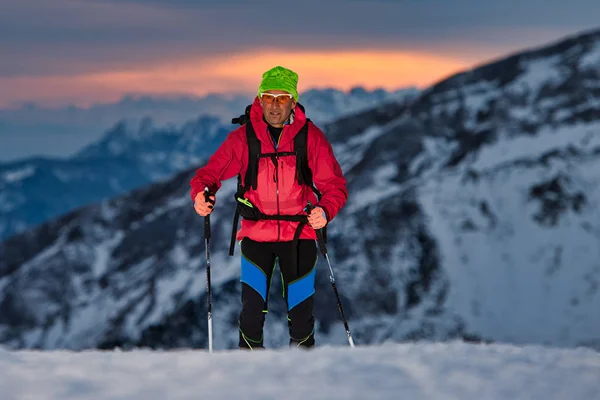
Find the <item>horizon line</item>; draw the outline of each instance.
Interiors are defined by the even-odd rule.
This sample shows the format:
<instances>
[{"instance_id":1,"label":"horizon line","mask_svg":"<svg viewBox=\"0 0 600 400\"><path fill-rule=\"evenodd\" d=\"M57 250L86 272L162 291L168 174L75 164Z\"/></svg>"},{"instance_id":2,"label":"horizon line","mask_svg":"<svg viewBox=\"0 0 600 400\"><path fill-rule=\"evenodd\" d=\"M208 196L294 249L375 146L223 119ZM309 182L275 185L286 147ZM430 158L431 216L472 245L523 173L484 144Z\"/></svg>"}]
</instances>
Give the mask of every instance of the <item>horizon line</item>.
<instances>
[{"instance_id":1,"label":"horizon line","mask_svg":"<svg viewBox=\"0 0 600 400\"><path fill-rule=\"evenodd\" d=\"M190 100L195 101L202 100L212 96L218 96L224 98L231 98L247 96L254 97L253 91L245 90L238 91L225 91L220 93L215 91L210 91L204 94L196 94L192 92L170 92L158 93L128 92L124 93L112 100L101 100L86 102L80 102L53 100L26 100L15 102L8 104L0 104L0 109L5 111L31 108L49 110L56 110L68 108L83 109L90 109L94 107L101 106L118 104L126 100L144 100L148 99L162 101ZM330 90L337 91L347 94L357 89L361 89L367 92L384 91L391 94L397 92L412 90L422 91L430 85L411 85L401 86L391 89L379 86L368 87L368 85L355 84L347 88L332 86L320 86L318 85L312 86L299 92L300 95L315 91L326 91Z\"/></svg>"}]
</instances>

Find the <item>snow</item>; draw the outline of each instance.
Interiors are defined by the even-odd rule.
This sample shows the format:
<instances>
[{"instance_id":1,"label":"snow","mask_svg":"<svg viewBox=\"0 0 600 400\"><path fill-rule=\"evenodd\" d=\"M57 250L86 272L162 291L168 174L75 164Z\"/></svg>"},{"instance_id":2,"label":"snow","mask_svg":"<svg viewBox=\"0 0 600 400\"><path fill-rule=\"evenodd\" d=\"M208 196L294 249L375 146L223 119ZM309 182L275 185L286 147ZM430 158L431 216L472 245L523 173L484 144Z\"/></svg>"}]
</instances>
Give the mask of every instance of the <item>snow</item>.
<instances>
[{"instance_id":1,"label":"snow","mask_svg":"<svg viewBox=\"0 0 600 400\"><path fill-rule=\"evenodd\" d=\"M145 400L158 399L236 399L286 400L325 399L359 399L496 400L553 400L600 400L600 354L588 349L564 349L536 346L519 347L501 344L481 345L452 342L444 343L384 344L379 346L350 348L325 346L307 352L287 348L258 352L226 351L210 353L204 350L154 351L143 349L125 352L119 351L104 352L100 351L0 351L0 384L3 399L67 400L84 398L88 400L111 399Z\"/></svg>"},{"instance_id":2,"label":"snow","mask_svg":"<svg viewBox=\"0 0 600 400\"><path fill-rule=\"evenodd\" d=\"M523 71L516 80L511 83L511 87L520 88L526 87L530 90L532 94L537 92L543 85L555 84L563 81L565 77L560 71L560 67L562 59L562 55L555 55L553 56L528 60L523 60L521 64Z\"/></svg>"},{"instance_id":3,"label":"snow","mask_svg":"<svg viewBox=\"0 0 600 400\"><path fill-rule=\"evenodd\" d=\"M401 188L400 184L393 183L393 179L397 176L398 169L396 164L387 164L380 167L373 172L372 185L362 190L355 191L352 197L348 199L348 201L345 207L348 212L354 212L370 204L377 203L384 199L399 193Z\"/></svg>"},{"instance_id":4,"label":"snow","mask_svg":"<svg viewBox=\"0 0 600 400\"><path fill-rule=\"evenodd\" d=\"M589 151L594 148L600 145L600 135L594 133L600 129L600 122L592 123L578 123L570 125L561 126L558 130L551 127L544 127L534 136L523 136L511 138L500 138L494 145L484 146L478 154L476 163L472 166L478 170L483 170L499 166L504 163L516 160L534 160L538 158L542 155L553 150L564 150L570 146L577 147L583 152Z\"/></svg>"},{"instance_id":5,"label":"snow","mask_svg":"<svg viewBox=\"0 0 600 400\"><path fill-rule=\"evenodd\" d=\"M448 155L458 147L458 143L444 139L427 137L422 138L423 151L412 160L409 166L409 171L411 175L417 175L421 170L426 171L428 166L435 171L440 170L447 159Z\"/></svg>"},{"instance_id":6,"label":"snow","mask_svg":"<svg viewBox=\"0 0 600 400\"><path fill-rule=\"evenodd\" d=\"M12 170L6 171L2 174L1 178L6 182L17 182L22 180L28 177L33 175L35 172L35 167L31 166L26 166L16 170Z\"/></svg>"},{"instance_id":7,"label":"snow","mask_svg":"<svg viewBox=\"0 0 600 400\"><path fill-rule=\"evenodd\" d=\"M7 213L7 214L15 209L19 206L23 204L26 200L25 196L20 192L12 193L7 190L4 190L4 185L0 183L0 212ZM5 227L0 229L0 234L5 233ZM19 230L16 228L15 233Z\"/></svg>"},{"instance_id":8,"label":"snow","mask_svg":"<svg viewBox=\"0 0 600 400\"><path fill-rule=\"evenodd\" d=\"M446 305L450 308L458 311L469 329L494 339L516 343L551 343L557 345L593 344L600 326L600 266L595 262L600 256L596 234L585 226L600 217L598 161L593 158L573 164L569 159L556 158L534 166L501 165L493 150L503 149L504 143L500 142L482 153L474 165L479 168L480 179L468 180L458 171L433 179L420 188L421 204L429 219L430 229L438 240L441 255L451 286ZM555 226L541 227L533 218L541 208L540 201L529 198L529 192L534 185L552 180L559 176L568 176L570 180L562 186L567 195L584 191L587 203L580 213L568 209L561 213ZM583 142L566 126L560 135L548 135L534 144L541 155L540 146L554 147L560 137L570 136L572 141ZM506 151L515 158L524 157L523 139L514 139L515 147ZM481 204L486 204L489 212L482 212ZM472 229L464 229L467 222L471 224ZM483 159L487 170L483 171Z\"/></svg>"},{"instance_id":9,"label":"snow","mask_svg":"<svg viewBox=\"0 0 600 400\"><path fill-rule=\"evenodd\" d=\"M478 110L485 109L490 102L498 98L501 94L497 82L478 81L470 84L461 86L459 89L454 88L442 93L438 93L432 96L433 100L437 104L432 107L431 114L439 117L443 114L448 115L452 115L456 113L462 105L469 116L465 122L468 129L474 129L476 125L475 118Z\"/></svg>"},{"instance_id":10,"label":"snow","mask_svg":"<svg viewBox=\"0 0 600 400\"><path fill-rule=\"evenodd\" d=\"M111 237L97 244L93 247L94 255L94 261L92 265L92 269L94 277L100 277L105 274L113 251L121 242L125 236L124 231L118 231ZM108 206L103 206L102 210L109 212Z\"/></svg>"},{"instance_id":11,"label":"snow","mask_svg":"<svg viewBox=\"0 0 600 400\"><path fill-rule=\"evenodd\" d=\"M584 55L582 57L579 64L580 68L589 68L598 69L600 62L600 43L595 43L593 48Z\"/></svg>"}]
</instances>

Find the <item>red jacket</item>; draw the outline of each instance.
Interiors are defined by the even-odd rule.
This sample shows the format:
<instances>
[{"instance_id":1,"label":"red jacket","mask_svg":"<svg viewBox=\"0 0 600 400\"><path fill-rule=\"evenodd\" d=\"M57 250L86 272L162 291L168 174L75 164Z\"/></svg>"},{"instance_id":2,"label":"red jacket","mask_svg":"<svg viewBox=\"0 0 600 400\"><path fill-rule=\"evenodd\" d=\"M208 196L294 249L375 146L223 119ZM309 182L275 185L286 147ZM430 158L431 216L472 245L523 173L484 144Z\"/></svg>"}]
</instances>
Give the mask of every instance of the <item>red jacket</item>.
<instances>
[{"instance_id":1,"label":"red jacket","mask_svg":"<svg viewBox=\"0 0 600 400\"><path fill-rule=\"evenodd\" d=\"M294 156L279 157L279 171L276 172L273 162L267 157L260 157L256 190L250 188L244 196L264 213L270 215L285 215L305 214L303 210L309 200L315 205L317 198L308 186L300 186L296 179L296 161ZM308 163L313 175L313 183L323 196L317 205L324 209L328 221L332 220L344 205L348 196L345 179L330 144L321 130L313 124L309 123L307 146ZM244 125L229 134L224 142L210 158L206 166L199 168L190 183L192 201L206 187L215 194L221 186L221 182L238 175L245 177L248 159L248 148ZM293 139L305 123L306 117L300 108L296 106L293 122L284 127L276 150L266 123L263 119L263 110L257 97L251 108L250 117L257 137L261 143L261 153L284 152L292 152L294 148ZM292 241L299 222L268 220L253 221L242 219L241 228L236 235L238 240L248 237L253 240L265 242L282 241ZM307 225L301 233L300 239L316 239L315 231ZM277 181L273 178L278 176Z\"/></svg>"}]
</instances>

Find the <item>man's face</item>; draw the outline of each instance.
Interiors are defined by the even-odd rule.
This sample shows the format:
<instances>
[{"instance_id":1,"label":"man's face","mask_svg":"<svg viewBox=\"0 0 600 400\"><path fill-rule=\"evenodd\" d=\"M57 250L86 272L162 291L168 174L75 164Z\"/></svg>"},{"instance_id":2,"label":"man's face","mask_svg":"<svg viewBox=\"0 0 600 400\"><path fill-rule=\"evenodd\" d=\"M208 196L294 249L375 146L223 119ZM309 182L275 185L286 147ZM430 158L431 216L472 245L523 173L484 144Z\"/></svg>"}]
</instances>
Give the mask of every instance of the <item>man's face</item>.
<instances>
[{"instance_id":1,"label":"man's face","mask_svg":"<svg viewBox=\"0 0 600 400\"><path fill-rule=\"evenodd\" d=\"M266 120L271 126L280 128L284 126L284 124L288 119L292 111L296 106L296 103L292 95L285 91L279 90L268 90L260 94L260 102L264 112L264 116Z\"/></svg>"}]
</instances>

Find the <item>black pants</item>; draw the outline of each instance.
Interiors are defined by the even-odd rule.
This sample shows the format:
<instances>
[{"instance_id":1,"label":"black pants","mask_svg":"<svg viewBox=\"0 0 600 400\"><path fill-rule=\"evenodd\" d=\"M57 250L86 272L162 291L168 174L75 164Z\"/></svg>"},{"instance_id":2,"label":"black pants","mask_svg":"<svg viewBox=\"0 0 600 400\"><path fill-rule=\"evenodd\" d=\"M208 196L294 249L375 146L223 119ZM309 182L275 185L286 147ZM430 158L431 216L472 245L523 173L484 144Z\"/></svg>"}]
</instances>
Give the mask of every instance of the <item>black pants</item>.
<instances>
[{"instance_id":1,"label":"black pants","mask_svg":"<svg viewBox=\"0 0 600 400\"><path fill-rule=\"evenodd\" d=\"M309 347L314 346L314 317L313 313L314 303L313 297L317 254L317 248L314 240L299 240L297 248L293 249L292 242L258 242L245 238L241 243L242 261L241 273L242 291L242 309L239 320L239 348L254 349L263 347L263 329L267 307L271 279L278 259L283 282L284 297L288 311L288 323L290 338L290 345ZM297 268L293 271L292 264L293 250L297 256Z\"/></svg>"}]
</instances>

